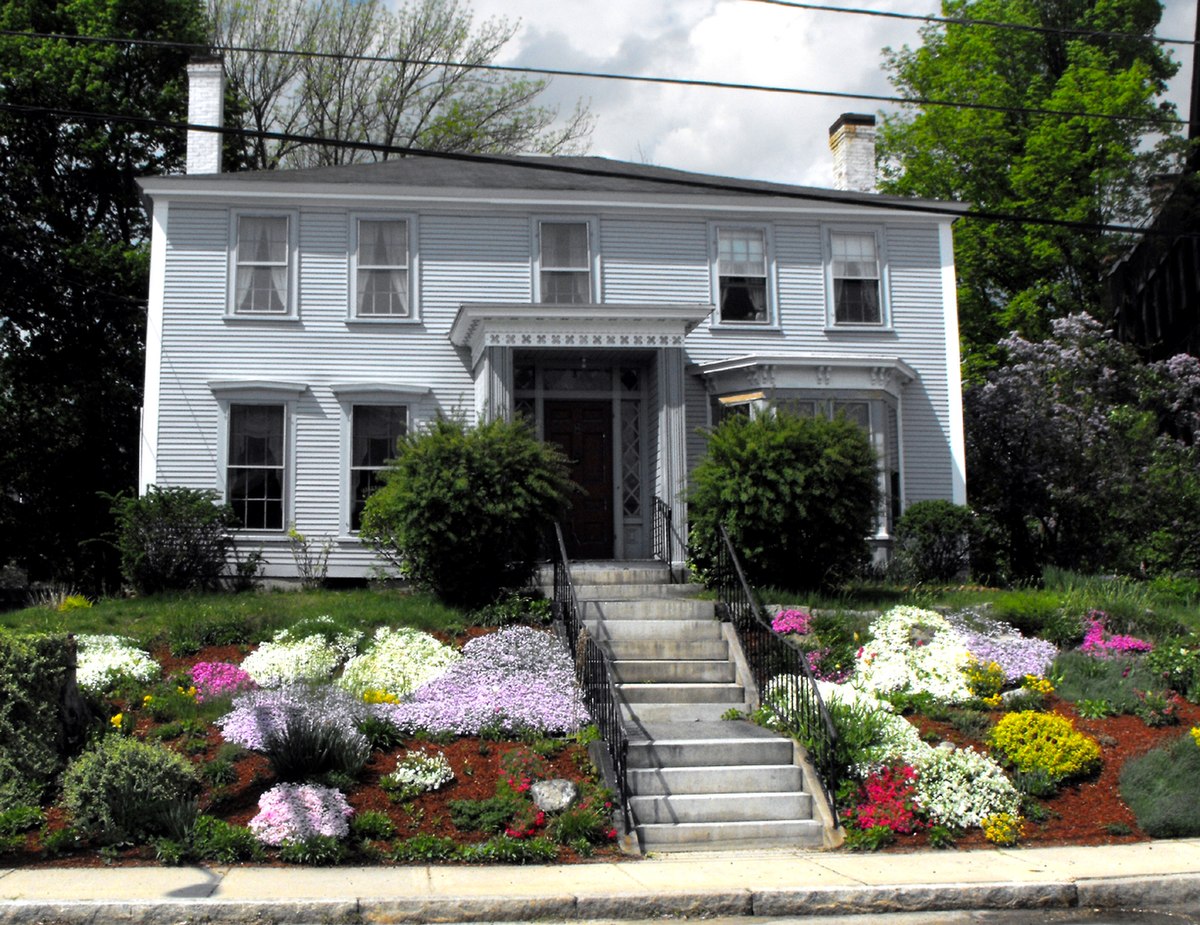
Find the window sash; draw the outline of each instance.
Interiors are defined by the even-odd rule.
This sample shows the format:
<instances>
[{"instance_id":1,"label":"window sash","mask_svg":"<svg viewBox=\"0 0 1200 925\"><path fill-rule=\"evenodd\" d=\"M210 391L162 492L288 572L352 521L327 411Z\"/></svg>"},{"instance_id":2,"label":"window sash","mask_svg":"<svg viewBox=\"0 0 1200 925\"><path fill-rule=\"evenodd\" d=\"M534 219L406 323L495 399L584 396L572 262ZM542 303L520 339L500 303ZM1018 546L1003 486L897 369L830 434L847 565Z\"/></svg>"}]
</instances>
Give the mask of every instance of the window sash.
<instances>
[{"instance_id":1,"label":"window sash","mask_svg":"<svg viewBox=\"0 0 1200 925\"><path fill-rule=\"evenodd\" d=\"M350 503L350 529L356 531L361 528L361 519L367 498L383 483L379 475L386 467L386 463L395 456L398 440L407 433L408 409L403 405L353 405L351 411Z\"/></svg>"},{"instance_id":2,"label":"window sash","mask_svg":"<svg viewBox=\"0 0 1200 925\"><path fill-rule=\"evenodd\" d=\"M359 219L357 227L356 270L356 314L365 317L410 317L408 222L401 219Z\"/></svg>"},{"instance_id":3,"label":"window sash","mask_svg":"<svg viewBox=\"0 0 1200 925\"><path fill-rule=\"evenodd\" d=\"M290 251L289 220L287 216L257 216L243 215L237 221L236 276L234 310L238 313L257 314L279 314L288 312L288 275Z\"/></svg>"},{"instance_id":4,"label":"window sash","mask_svg":"<svg viewBox=\"0 0 1200 925\"><path fill-rule=\"evenodd\" d=\"M551 304L582 304L591 302L591 274L589 228L587 222L542 222L540 226L540 302Z\"/></svg>"},{"instance_id":5,"label":"window sash","mask_svg":"<svg viewBox=\"0 0 1200 925\"><path fill-rule=\"evenodd\" d=\"M281 405L234 405L229 408L229 438L226 480L226 501L233 510L242 529L282 530L284 525L285 469L285 407Z\"/></svg>"},{"instance_id":6,"label":"window sash","mask_svg":"<svg viewBox=\"0 0 1200 925\"><path fill-rule=\"evenodd\" d=\"M883 320L881 300L881 274L876 235L872 232L862 233L832 232L830 239L835 322L840 323L881 324Z\"/></svg>"},{"instance_id":7,"label":"window sash","mask_svg":"<svg viewBox=\"0 0 1200 925\"><path fill-rule=\"evenodd\" d=\"M765 231L759 229L719 229L717 262L719 318L721 322L741 322L764 323L769 321L767 286L767 252Z\"/></svg>"}]
</instances>

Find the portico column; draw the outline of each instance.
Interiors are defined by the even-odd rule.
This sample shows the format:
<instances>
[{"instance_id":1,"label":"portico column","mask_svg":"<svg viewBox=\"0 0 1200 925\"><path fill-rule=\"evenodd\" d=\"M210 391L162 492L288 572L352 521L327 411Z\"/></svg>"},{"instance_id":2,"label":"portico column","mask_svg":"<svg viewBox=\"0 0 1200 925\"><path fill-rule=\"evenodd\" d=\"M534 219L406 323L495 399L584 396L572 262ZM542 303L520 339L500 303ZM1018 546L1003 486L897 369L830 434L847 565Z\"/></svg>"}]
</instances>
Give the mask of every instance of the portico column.
<instances>
[{"instance_id":1,"label":"portico column","mask_svg":"<svg viewBox=\"0 0 1200 925\"><path fill-rule=\"evenodd\" d=\"M493 420L498 418L509 419L512 413L512 394L513 370L512 349L505 347L491 346L484 349L475 372L475 407L479 421Z\"/></svg>"},{"instance_id":2,"label":"portico column","mask_svg":"<svg viewBox=\"0 0 1200 925\"><path fill-rule=\"evenodd\" d=\"M658 488L672 515L678 560L671 563L672 568L682 568L684 564L684 546L687 534L687 515L684 497L687 473L686 446L686 417L684 399L684 358L682 348L664 348L659 350L657 363L659 406L659 461Z\"/></svg>"}]
</instances>

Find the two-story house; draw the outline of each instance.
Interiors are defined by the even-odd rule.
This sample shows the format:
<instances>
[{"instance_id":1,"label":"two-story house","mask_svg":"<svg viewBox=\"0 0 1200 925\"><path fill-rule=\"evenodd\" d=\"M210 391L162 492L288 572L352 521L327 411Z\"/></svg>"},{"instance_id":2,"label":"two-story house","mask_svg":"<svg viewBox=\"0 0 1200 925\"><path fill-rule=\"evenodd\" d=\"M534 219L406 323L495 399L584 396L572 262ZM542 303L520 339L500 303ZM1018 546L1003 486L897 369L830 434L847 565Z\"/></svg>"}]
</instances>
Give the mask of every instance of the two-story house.
<instances>
[{"instance_id":1,"label":"two-story house","mask_svg":"<svg viewBox=\"0 0 1200 925\"><path fill-rule=\"evenodd\" d=\"M238 512L241 544L265 551L268 577L296 575L285 532L291 525L310 538L331 540L330 577L367 577L378 559L358 538L359 515L398 437L440 415L527 415L541 436L565 447L584 491L567 526L571 554L583 558L639 559L650 555L651 514L657 497L673 512L676 532L685 536L687 474L705 452L705 429L725 415L782 405L806 414L847 416L863 426L877 450L884 494L875 541L886 550L894 519L907 504L926 498L966 501L952 233L957 206L876 195L734 179L590 157L411 157L339 167L217 174L217 136L197 134L188 174L141 181L154 212L140 483L214 489ZM835 159L852 187L874 166L872 117L843 117L833 128ZM204 99L203 83L193 83L193 102Z\"/></svg>"}]
</instances>

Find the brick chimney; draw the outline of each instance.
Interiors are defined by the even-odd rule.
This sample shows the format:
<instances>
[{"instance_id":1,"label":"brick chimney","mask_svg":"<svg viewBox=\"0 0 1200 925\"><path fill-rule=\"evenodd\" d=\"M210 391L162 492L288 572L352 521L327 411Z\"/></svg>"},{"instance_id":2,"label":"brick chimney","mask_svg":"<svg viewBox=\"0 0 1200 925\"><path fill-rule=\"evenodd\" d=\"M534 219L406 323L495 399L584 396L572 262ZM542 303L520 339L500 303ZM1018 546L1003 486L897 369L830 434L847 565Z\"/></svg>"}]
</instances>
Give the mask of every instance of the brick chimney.
<instances>
[{"instance_id":1,"label":"brick chimney","mask_svg":"<svg viewBox=\"0 0 1200 925\"><path fill-rule=\"evenodd\" d=\"M223 124L223 111L225 80L221 58L195 57L187 64L188 84L188 124L208 125L220 128ZM187 151L186 174L208 174L219 173L221 169L222 134L218 132L187 131Z\"/></svg>"},{"instance_id":2,"label":"brick chimney","mask_svg":"<svg viewBox=\"0 0 1200 925\"><path fill-rule=\"evenodd\" d=\"M874 192L876 188L875 154L876 122L874 115L845 113L829 128L829 142L833 155L833 177L835 189L865 192Z\"/></svg>"}]
</instances>

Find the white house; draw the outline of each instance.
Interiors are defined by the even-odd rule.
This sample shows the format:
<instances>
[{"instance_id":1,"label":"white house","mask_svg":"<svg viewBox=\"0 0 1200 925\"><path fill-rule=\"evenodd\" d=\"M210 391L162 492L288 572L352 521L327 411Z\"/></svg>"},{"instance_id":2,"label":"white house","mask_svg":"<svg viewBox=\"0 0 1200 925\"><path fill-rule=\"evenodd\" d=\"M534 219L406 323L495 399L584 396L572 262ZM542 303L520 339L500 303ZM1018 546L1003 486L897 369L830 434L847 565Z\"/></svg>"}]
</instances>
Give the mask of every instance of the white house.
<instances>
[{"instance_id":1,"label":"white house","mask_svg":"<svg viewBox=\"0 0 1200 925\"><path fill-rule=\"evenodd\" d=\"M885 497L875 540L886 549L895 516L913 501L935 498L966 502L952 230L959 207L857 191L872 182L873 118L849 116L831 130L843 190L819 189L711 176L590 157L411 157L370 164L273 172L215 173L215 136L199 135L189 174L141 181L154 212L140 484L216 489L241 517L243 545L265 550L270 577L296 574L285 533L292 524L309 538L333 540L330 577L367 577L377 560L356 534L361 507L398 436L440 415L528 415L544 438L564 445L586 492L567 526L572 556L637 560L650 555L651 514L657 497L673 512L676 532L685 534L687 474L705 452L704 429L724 414L780 404L811 414L845 414L861 424L878 450Z\"/></svg>"}]
</instances>

